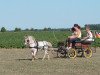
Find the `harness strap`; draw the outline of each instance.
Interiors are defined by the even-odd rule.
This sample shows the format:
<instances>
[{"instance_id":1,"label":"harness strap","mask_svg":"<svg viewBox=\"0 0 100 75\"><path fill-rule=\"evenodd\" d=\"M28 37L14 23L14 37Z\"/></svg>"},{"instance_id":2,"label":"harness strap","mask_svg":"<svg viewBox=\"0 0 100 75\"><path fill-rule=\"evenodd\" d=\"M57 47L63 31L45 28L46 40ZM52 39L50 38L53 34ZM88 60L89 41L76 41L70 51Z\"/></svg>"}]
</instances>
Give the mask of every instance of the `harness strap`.
<instances>
[{"instance_id":1,"label":"harness strap","mask_svg":"<svg viewBox=\"0 0 100 75\"><path fill-rule=\"evenodd\" d=\"M31 48L36 48L38 52L38 41L34 42L36 43L36 46L32 47L28 47Z\"/></svg>"}]
</instances>

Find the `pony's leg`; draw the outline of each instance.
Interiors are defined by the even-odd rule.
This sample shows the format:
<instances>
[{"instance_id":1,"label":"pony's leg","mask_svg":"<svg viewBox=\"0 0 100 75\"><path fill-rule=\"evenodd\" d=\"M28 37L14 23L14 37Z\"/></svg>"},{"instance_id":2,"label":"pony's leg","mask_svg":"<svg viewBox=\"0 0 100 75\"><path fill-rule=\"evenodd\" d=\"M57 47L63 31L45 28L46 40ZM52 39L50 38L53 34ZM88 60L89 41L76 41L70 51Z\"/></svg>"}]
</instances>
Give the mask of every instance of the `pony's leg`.
<instances>
[{"instance_id":1,"label":"pony's leg","mask_svg":"<svg viewBox=\"0 0 100 75\"><path fill-rule=\"evenodd\" d=\"M34 57L34 52L32 52L32 60L36 59Z\"/></svg>"},{"instance_id":2,"label":"pony's leg","mask_svg":"<svg viewBox=\"0 0 100 75\"><path fill-rule=\"evenodd\" d=\"M45 49L44 55L42 59L43 61L45 59L46 55L46 51Z\"/></svg>"},{"instance_id":3,"label":"pony's leg","mask_svg":"<svg viewBox=\"0 0 100 75\"><path fill-rule=\"evenodd\" d=\"M34 59L38 59L36 58L37 50L38 49L34 49Z\"/></svg>"},{"instance_id":4,"label":"pony's leg","mask_svg":"<svg viewBox=\"0 0 100 75\"><path fill-rule=\"evenodd\" d=\"M49 57L48 49L47 52L48 60L50 60L50 55Z\"/></svg>"},{"instance_id":5,"label":"pony's leg","mask_svg":"<svg viewBox=\"0 0 100 75\"><path fill-rule=\"evenodd\" d=\"M33 48L32 49L32 59L34 59L35 61L36 57L37 49Z\"/></svg>"},{"instance_id":6,"label":"pony's leg","mask_svg":"<svg viewBox=\"0 0 100 75\"><path fill-rule=\"evenodd\" d=\"M47 54L48 57L48 61L50 59L49 54L47 49L46 49L42 60L44 60Z\"/></svg>"}]
</instances>

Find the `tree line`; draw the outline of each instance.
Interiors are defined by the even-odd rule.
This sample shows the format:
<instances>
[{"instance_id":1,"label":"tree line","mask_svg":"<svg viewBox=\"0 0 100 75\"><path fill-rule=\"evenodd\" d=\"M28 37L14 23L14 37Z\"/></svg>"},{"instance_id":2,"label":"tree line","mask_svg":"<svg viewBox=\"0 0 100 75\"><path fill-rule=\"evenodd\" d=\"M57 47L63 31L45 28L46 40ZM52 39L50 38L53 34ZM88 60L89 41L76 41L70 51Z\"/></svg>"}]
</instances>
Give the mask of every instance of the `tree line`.
<instances>
[{"instance_id":1,"label":"tree line","mask_svg":"<svg viewBox=\"0 0 100 75\"><path fill-rule=\"evenodd\" d=\"M100 30L100 24L87 24L84 26L89 25L90 29L93 30Z\"/></svg>"},{"instance_id":2,"label":"tree line","mask_svg":"<svg viewBox=\"0 0 100 75\"><path fill-rule=\"evenodd\" d=\"M61 28L53 29L49 27L49 28L44 27L46 28L42 29L36 29L32 28L28 29L29 28L24 29L24 30L20 28L16 28L13 30L11 30L15 32L26 31L53 31L51 30L58 31L69 31L71 29L69 28ZM91 30L100 30L100 24L85 24L83 28L82 26L82 30L84 30L86 25L89 25ZM4 27L2 27L1 30L1 32L4 32L9 31Z\"/></svg>"},{"instance_id":3,"label":"tree line","mask_svg":"<svg viewBox=\"0 0 100 75\"><path fill-rule=\"evenodd\" d=\"M2 27L0 31L3 32L12 31L16 32L25 31L34 31L35 29L34 28L28 29L28 28L24 30L20 28L16 28L13 30L8 30L4 27Z\"/></svg>"},{"instance_id":4,"label":"tree line","mask_svg":"<svg viewBox=\"0 0 100 75\"><path fill-rule=\"evenodd\" d=\"M28 28L24 29L24 30L20 28L16 28L13 30L8 30L4 27L2 27L0 31L3 32L11 31L14 32L27 31L53 31L51 30L58 31L66 31L71 29L67 28L58 28L58 29L46 28L46 27L42 29L38 29L30 28L31 29Z\"/></svg>"}]
</instances>

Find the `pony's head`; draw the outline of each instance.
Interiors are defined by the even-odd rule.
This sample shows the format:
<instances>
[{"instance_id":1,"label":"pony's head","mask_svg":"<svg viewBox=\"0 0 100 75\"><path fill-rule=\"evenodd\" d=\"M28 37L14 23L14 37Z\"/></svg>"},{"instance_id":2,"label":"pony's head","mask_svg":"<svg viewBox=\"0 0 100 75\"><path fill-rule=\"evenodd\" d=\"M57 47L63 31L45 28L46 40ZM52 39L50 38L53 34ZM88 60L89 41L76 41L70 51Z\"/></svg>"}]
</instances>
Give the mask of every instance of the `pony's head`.
<instances>
[{"instance_id":1,"label":"pony's head","mask_svg":"<svg viewBox=\"0 0 100 75\"><path fill-rule=\"evenodd\" d=\"M27 35L23 37L25 38L24 39L25 43L23 44L28 45L29 45L29 44L34 42L35 40L36 39L32 36Z\"/></svg>"}]
</instances>

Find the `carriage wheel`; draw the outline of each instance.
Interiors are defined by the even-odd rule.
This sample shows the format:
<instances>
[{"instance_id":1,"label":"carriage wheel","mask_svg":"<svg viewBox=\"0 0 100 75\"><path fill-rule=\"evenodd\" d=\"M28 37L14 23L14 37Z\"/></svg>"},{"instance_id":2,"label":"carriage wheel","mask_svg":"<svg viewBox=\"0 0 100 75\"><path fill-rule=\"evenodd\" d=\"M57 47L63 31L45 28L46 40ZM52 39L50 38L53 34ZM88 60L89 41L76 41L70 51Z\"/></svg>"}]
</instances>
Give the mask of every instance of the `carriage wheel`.
<instances>
[{"instance_id":1,"label":"carriage wheel","mask_svg":"<svg viewBox=\"0 0 100 75\"><path fill-rule=\"evenodd\" d=\"M84 55L86 58L90 58L92 56L92 52L91 48L88 48L84 50Z\"/></svg>"},{"instance_id":2,"label":"carriage wheel","mask_svg":"<svg viewBox=\"0 0 100 75\"><path fill-rule=\"evenodd\" d=\"M77 54L75 49L72 48L68 50L68 57L71 58L75 58Z\"/></svg>"},{"instance_id":3,"label":"carriage wheel","mask_svg":"<svg viewBox=\"0 0 100 75\"><path fill-rule=\"evenodd\" d=\"M64 46L60 47L59 47L57 51L57 57L66 57L66 50Z\"/></svg>"},{"instance_id":4,"label":"carriage wheel","mask_svg":"<svg viewBox=\"0 0 100 75\"><path fill-rule=\"evenodd\" d=\"M77 50L77 55L78 57L82 57L83 56L83 52L82 49L77 49L76 52Z\"/></svg>"}]
</instances>

